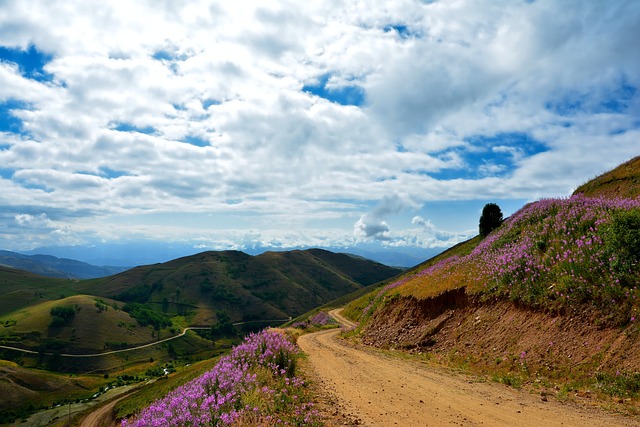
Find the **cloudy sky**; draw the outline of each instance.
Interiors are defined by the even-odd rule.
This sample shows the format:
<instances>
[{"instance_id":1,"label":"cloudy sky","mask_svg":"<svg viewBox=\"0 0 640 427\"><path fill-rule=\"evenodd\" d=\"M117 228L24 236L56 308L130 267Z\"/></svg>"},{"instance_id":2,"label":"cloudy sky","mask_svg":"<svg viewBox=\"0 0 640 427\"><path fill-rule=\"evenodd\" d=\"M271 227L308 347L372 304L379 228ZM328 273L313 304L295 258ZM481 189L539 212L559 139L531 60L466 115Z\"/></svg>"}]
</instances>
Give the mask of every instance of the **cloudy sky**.
<instances>
[{"instance_id":1,"label":"cloudy sky","mask_svg":"<svg viewBox=\"0 0 640 427\"><path fill-rule=\"evenodd\" d=\"M640 153L640 1L611 1L349 1L92 1L4 0L0 2L0 249L25 251L42 246L64 246L141 241L174 242L205 249L264 247L377 245L385 249L446 247L475 233L482 205L496 201L507 215L533 199L568 195L581 183Z\"/></svg>"}]
</instances>

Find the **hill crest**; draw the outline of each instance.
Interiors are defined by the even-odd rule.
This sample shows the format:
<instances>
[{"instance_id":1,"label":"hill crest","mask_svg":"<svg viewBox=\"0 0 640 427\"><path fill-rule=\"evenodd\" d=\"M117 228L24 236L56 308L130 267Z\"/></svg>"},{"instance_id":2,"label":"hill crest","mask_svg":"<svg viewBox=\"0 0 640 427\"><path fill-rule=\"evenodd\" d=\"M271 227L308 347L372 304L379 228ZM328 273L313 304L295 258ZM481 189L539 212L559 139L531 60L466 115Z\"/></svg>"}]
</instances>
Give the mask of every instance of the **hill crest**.
<instances>
[{"instance_id":1,"label":"hill crest","mask_svg":"<svg viewBox=\"0 0 640 427\"><path fill-rule=\"evenodd\" d=\"M574 195L581 194L590 197L600 196L607 197L632 198L640 197L640 155L599 176L578 187L574 192Z\"/></svg>"}]
</instances>

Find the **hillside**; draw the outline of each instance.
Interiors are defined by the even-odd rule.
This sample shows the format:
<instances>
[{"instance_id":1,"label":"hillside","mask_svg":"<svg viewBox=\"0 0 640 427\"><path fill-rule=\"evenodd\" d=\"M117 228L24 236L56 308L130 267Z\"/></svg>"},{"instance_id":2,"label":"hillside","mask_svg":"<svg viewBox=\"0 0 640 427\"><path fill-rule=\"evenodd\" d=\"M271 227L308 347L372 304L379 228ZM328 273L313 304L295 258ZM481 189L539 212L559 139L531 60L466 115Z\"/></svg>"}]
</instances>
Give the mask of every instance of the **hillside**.
<instances>
[{"instance_id":1,"label":"hillside","mask_svg":"<svg viewBox=\"0 0 640 427\"><path fill-rule=\"evenodd\" d=\"M0 317L0 321L6 322L0 336L4 344L27 348L36 348L43 343L60 352L93 353L118 348L120 343L125 342L125 347L152 342L157 336L153 329L137 325L127 312L121 311L115 301L84 295L77 295L61 299L42 302L12 313L7 317ZM67 323L54 326L52 311L55 307L71 307L75 313Z\"/></svg>"},{"instance_id":2,"label":"hillside","mask_svg":"<svg viewBox=\"0 0 640 427\"><path fill-rule=\"evenodd\" d=\"M635 168L639 162L635 159L582 186L594 197L586 197L581 190L569 199L547 199L526 205L484 239L476 238L459 245L409 271L392 283L351 303L345 311L350 317L361 321L360 332L364 342L377 346L398 348L427 353L444 362L486 373L516 385L543 377L548 381L574 381L574 387L593 389L626 397L638 396L637 373L640 369L640 357L635 350L640 344L640 327L636 321L640 312L640 197L628 198L618 195L616 188L624 194L637 194ZM615 186L611 186L613 175L617 178Z\"/></svg>"},{"instance_id":3,"label":"hillside","mask_svg":"<svg viewBox=\"0 0 640 427\"><path fill-rule=\"evenodd\" d=\"M126 269L119 267L101 267L74 260L45 255L25 255L9 251L0 251L0 265L14 268L24 270L37 275L58 278L66 278L85 279L110 276Z\"/></svg>"},{"instance_id":4,"label":"hillside","mask_svg":"<svg viewBox=\"0 0 640 427\"><path fill-rule=\"evenodd\" d=\"M398 274L401 270L344 254L337 254L322 250L308 250L285 252L268 252L254 257L238 251L206 252L160 264L138 267L108 278L94 280L79 283L76 289L82 293L112 298L125 302L137 302L153 304L167 312L183 313L187 311L195 312L193 324L211 324L218 310L227 312L233 321L246 321L262 319L279 319L298 315L326 302L369 285Z\"/></svg>"},{"instance_id":5,"label":"hillside","mask_svg":"<svg viewBox=\"0 0 640 427\"><path fill-rule=\"evenodd\" d=\"M624 163L610 171L580 186L575 190L574 195L578 194L582 194L589 197L600 196L611 197L634 198L640 197L640 155Z\"/></svg>"},{"instance_id":6,"label":"hillside","mask_svg":"<svg viewBox=\"0 0 640 427\"><path fill-rule=\"evenodd\" d=\"M69 279L51 278L36 275L26 271L0 265L0 316L18 309L42 302L44 300L49 300L59 298L74 292L67 290L72 283Z\"/></svg>"},{"instance_id":7,"label":"hillside","mask_svg":"<svg viewBox=\"0 0 640 427\"><path fill-rule=\"evenodd\" d=\"M46 278L10 268L0 267L0 325L0 344L30 349L45 348L64 353L97 353L107 350L131 347L176 335L185 326L211 326L228 316L230 323L247 322L255 327L265 326L265 322L293 317L332 300L397 274L400 270L357 257L320 250L267 253L255 257L237 251L206 252L160 264L138 267L110 277L83 281ZM55 307L71 311L68 318L55 324Z\"/></svg>"}]
</instances>

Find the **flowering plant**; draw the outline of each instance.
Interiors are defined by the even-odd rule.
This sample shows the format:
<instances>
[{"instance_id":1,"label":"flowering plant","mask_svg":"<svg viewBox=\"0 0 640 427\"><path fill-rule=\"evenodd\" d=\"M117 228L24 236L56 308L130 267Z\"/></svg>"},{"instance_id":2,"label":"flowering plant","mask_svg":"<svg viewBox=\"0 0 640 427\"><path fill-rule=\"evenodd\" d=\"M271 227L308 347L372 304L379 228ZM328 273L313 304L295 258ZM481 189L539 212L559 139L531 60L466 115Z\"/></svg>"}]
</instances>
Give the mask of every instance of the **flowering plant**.
<instances>
[{"instance_id":1,"label":"flowering plant","mask_svg":"<svg viewBox=\"0 0 640 427\"><path fill-rule=\"evenodd\" d=\"M295 375L298 348L284 334L271 330L265 330L257 334L251 334L227 356L222 357L215 367L201 376L178 388L143 410L135 418L122 421L122 427L263 425L268 426L288 425L293 426L319 426L319 415L305 396L303 380Z\"/></svg>"}]
</instances>

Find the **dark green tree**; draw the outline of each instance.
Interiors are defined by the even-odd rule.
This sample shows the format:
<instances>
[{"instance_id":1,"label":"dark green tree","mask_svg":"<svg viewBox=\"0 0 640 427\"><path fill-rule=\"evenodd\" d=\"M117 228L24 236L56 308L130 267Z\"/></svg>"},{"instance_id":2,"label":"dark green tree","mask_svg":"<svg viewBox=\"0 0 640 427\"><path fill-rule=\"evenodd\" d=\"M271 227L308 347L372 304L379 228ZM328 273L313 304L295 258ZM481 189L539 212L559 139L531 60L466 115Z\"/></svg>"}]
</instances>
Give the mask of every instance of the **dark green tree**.
<instances>
[{"instance_id":1,"label":"dark green tree","mask_svg":"<svg viewBox=\"0 0 640 427\"><path fill-rule=\"evenodd\" d=\"M503 215L500 208L497 204L493 203L489 203L484 206L479 222L479 232L480 236L485 237L492 231L500 226L503 221Z\"/></svg>"}]
</instances>

